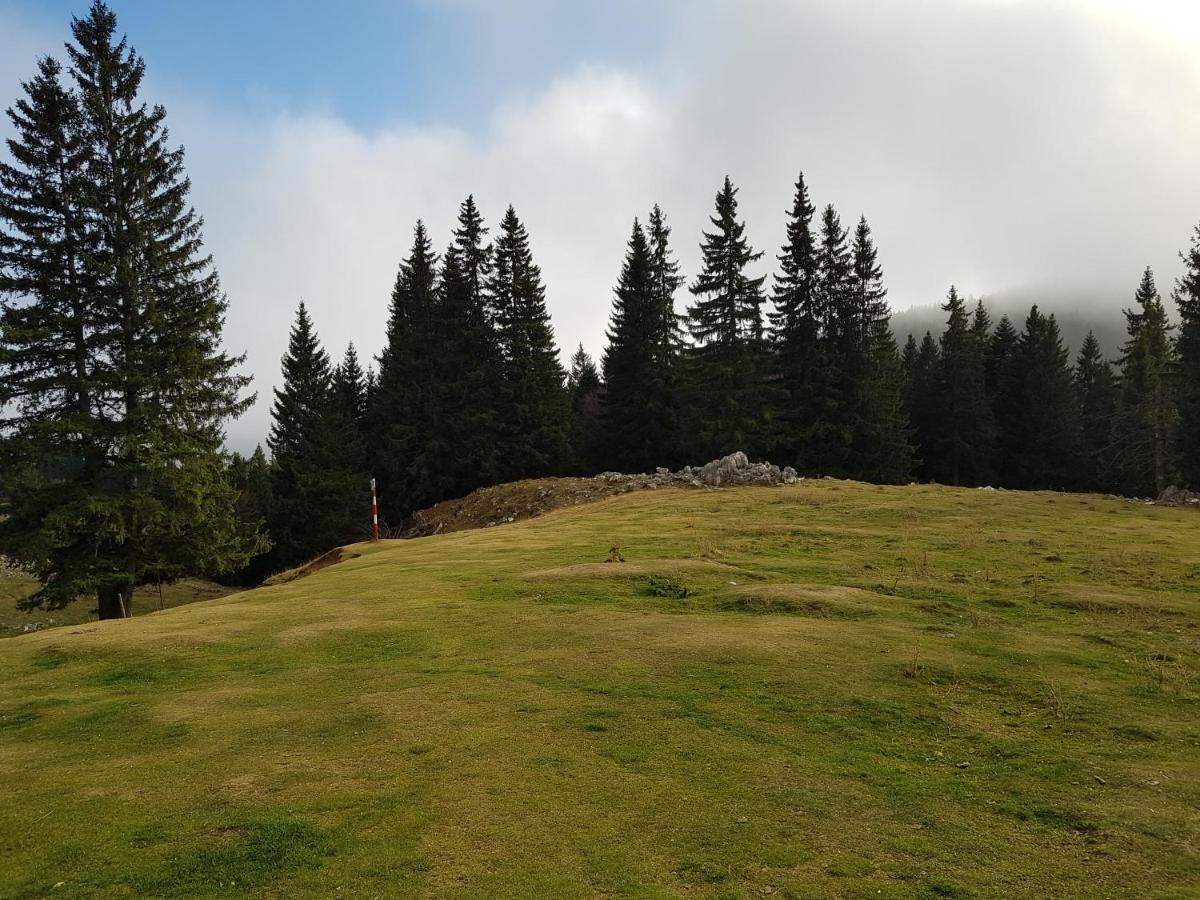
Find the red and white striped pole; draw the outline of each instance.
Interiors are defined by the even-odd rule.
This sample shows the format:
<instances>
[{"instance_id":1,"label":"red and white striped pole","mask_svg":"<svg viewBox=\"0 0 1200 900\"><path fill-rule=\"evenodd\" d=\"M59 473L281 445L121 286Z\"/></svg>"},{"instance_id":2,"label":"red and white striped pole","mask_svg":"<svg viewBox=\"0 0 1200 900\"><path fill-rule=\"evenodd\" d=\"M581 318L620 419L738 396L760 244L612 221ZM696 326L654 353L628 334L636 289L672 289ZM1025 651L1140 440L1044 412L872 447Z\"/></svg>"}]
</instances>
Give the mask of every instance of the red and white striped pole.
<instances>
[{"instance_id":1,"label":"red and white striped pole","mask_svg":"<svg viewBox=\"0 0 1200 900\"><path fill-rule=\"evenodd\" d=\"M373 477L370 483L371 487L372 499L373 539L377 541L379 538L379 525L378 504L376 486L376 481Z\"/></svg>"}]
</instances>

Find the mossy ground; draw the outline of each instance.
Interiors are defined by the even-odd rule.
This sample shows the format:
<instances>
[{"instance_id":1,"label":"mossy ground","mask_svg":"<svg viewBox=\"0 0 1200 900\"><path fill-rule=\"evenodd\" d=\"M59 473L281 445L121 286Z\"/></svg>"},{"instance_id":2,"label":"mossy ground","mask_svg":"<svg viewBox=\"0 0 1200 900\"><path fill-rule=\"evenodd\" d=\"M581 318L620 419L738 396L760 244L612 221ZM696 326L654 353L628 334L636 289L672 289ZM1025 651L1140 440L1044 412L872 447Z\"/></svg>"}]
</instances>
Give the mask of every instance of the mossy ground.
<instances>
[{"instance_id":1,"label":"mossy ground","mask_svg":"<svg viewBox=\"0 0 1200 900\"><path fill-rule=\"evenodd\" d=\"M1200 889L1200 513L1087 497L821 482L782 488L634 493L503 527L353 548L362 555L300 580L128 621L79 625L0 642L0 892L7 896L705 896L896 897L1195 896ZM615 544L626 563L604 563Z\"/></svg>"}]
</instances>

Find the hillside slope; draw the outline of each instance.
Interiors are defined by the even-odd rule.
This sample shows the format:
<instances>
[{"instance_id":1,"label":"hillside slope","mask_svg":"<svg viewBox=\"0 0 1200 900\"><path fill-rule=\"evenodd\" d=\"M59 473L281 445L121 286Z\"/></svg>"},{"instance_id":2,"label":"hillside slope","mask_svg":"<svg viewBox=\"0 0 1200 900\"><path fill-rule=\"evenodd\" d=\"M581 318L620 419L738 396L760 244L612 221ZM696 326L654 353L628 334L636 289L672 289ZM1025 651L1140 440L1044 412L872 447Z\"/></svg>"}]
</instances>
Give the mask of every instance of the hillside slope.
<instances>
[{"instance_id":1,"label":"hillside slope","mask_svg":"<svg viewBox=\"0 0 1200 900\"><path fill-rule=\"evenodd\" d=\"M87 624L0 641L0 790L0 894L11 897L390 896L1194 896L1199 887L1200 727L1200 513L1089 497L823 482L786 487L635 492L501 527L353 547L347 560L295 581L127 621Z\"/></svg>"}]
</instances>

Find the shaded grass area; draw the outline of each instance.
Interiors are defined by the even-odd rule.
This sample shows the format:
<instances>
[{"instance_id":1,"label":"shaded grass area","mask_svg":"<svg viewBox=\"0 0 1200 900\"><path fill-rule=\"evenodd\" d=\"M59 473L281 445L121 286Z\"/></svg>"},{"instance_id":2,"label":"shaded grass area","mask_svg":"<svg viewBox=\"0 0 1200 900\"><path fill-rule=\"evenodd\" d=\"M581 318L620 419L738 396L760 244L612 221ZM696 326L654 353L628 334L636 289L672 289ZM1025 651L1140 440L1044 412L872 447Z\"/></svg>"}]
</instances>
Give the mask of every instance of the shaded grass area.
<instances>
[{"instance_id":1,"label":"shaded grass area","mask_svg":"<svg viewBox=\"0 0 1200 900\"><path fill-rule=\"evenodd\" d=\"M84 625L0 642L0 792L0 894L7 896L754 896L1190 896L1200 889L1200 681L1200 520L1195 510L1148 507L1084 496L871 486L829 481L795 487L630 494L510 526L353 548L361 555L300 580L127 622Z\"/></svg>"},{"instance_id":2,"label":"shaded grass area","mask_svg":"<svg viewBox=\"0 0 1200 900\"><path fill-rule=\"evenodd\" d=\"M30 577L0 567L0 637L11 637L37 630L96 621L96 601L94 597L83 598L61 610L20 609L21 602L34 595L38 589L38 582ZM226 596L238 589L197 578L188 578L162 587L146 586L135 590L133 605L134 616L140 616L189 603Z\"/></svg>"}]
</instances>

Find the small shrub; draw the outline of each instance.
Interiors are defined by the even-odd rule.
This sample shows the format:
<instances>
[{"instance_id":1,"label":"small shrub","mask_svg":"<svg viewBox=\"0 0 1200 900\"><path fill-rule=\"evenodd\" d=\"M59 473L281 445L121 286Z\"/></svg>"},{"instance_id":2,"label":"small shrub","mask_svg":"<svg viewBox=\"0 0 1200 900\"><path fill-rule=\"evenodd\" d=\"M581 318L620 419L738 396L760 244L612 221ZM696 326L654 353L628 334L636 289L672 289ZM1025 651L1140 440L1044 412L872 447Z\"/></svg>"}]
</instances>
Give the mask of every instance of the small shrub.
<instances>
[{"instance_id":1,"label":"small shrub","mask_svg":"<svg viewBox=\"0 0 1200 900\"><path fill-rule=\"evenodd\" d=\"M684 584L671 578L663 576L650 576L647 591L652 596L676 599L685 599L693 593Z\"/></svg>"}]
</instances>

